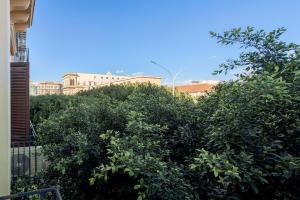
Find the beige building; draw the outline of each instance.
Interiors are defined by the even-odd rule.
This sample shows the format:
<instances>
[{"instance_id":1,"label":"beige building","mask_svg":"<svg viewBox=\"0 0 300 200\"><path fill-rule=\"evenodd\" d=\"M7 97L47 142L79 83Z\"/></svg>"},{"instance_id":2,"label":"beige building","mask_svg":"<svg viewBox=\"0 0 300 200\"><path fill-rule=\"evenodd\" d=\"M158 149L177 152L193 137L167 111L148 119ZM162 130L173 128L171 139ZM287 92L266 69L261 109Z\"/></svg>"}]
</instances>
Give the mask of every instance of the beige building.
<instances>
[{"instance_id":1,"label":"beige building","mask_svg":"<svg viewBox=\"0 0 300 200\"><path fill-rule=\"evenodd\" d=\"M10 151L11 145L11 100L17 100L13 95L11 98L11 72L10 63L17 62L28 61L28 52L26 46L26 34L27 30L32 24L35 0L0 0L0 87L1 85L0 94L0 156L0 196L10 194L11 171L11 167L10 163L11 159Z\"/></svg>"},{"instance_id":2,"label":"beige building","mask_svg":"<svg viewBox=\"0 0 300 200\"><path fill-rule=\"evenodd\" d=\"M30 81L30 87L29 85L30 89L30 93L29 91L30 95L31 96L37 96L37 90L39 83L37 82Z\"/></svg>"},{"instance_id":3,"label":"beige building","mask_svg":"<svg viewBox=\"0 0 300 200\"><path fill-rule=\"evenodd\" d=\"M36 95L49 95L58 94L56 95L62 94L62 84L60 83L48 81L44 81L46 82L41 82L37 84L36 93Z\"/></svg>"},{"instance_id":4,"label":"beige building","mask_svg":"<svg viewBox=\"0 0 300 200\"><path fill-rule=\"evenodd\" d=\"M207 80L209 81L192 81L191 84L183 85L179 85L175 87L176 91L190 94L193 97L198 97L207 94L207 92L209 92L213 91L214 87L218 84L219 81L211 80Z\"/></svg>"},{"instance_id":5,"label":"beige building","mask_svg":"<svg viewBox=\"0 0 300 200\"><path fill-rule=\"evenodd\" d=\"M122 76L114 75L108 72L109 73L103 74L98 74L76 73L68 73L64 74L63 79L63 94L70 95L75 94L80 91L87 90L95 88L109 85L114 84L128 84L145 83L149 83L159 85L161 85L161 78L159 77L147 76Z\"/></svg>"}]
</instances>

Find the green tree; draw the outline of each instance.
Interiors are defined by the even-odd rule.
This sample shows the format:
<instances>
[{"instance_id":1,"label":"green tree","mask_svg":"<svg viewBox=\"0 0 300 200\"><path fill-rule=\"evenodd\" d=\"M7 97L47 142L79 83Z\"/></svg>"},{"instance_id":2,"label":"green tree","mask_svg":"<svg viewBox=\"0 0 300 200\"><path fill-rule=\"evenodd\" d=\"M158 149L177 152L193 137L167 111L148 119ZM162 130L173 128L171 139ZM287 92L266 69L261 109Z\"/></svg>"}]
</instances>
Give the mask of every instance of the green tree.
<instances>
[{"instance_id":1,"label":"green tree","mask_svg":"<svg viewBox=\"0 0 300 200\"><path fill-rule=\"evenodd\" d=\"M238 76L242 77L246 77L252 74L260 74L266 72L275 77L279 77L289 82L293 80L296 71L300 69L300 46L293 43L287 43L280 40L280 36L287 30L284 28L279 28L270 32L266 32L265 30L256 30L252 27L248 27L243 32L241 28L235 28L229 31L225 31L222 35L214 32L210 32L211 36L217 39L218 43L225 45L230 45L237 44L241 48L247 50L241 53L238 59L230 59L225 63L220 65L220 69L213 73L218 74L223 72L227 73L230 70L242 67L244 71Z\"/></svg>"},{"instance_id":2,"label":"green tree","mask_svg":"<svg viewBox=\"0 0 300 200\"><path fill-rule=\"evenodd\" d=\"M198 191L207 197L205 198L222 199L233 198L252 199L256 198L263 199L298 199L300 190L298 188L300 177L300 156L299 152L300 146L300 100L298 95L292 92L289 84L269 76L256 75L249 81L237 82L237 81L219 85L212 94L199 100L197 112L201 118L203 135L201 139L202 146L204 150L199 149L199 153L194 159L191 166L196 173L195 180L202 180Z\"/></svg>"}]
</instances>

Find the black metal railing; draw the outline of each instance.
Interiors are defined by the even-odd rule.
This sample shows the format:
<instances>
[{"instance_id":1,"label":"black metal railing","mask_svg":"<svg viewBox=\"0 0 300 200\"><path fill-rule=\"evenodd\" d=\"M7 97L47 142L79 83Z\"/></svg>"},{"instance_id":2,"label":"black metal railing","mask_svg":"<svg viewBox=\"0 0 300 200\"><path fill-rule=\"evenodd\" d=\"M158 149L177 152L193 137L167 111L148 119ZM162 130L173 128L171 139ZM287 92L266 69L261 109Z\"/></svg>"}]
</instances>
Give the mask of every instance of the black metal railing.
<instances>
[{"instance_id":1,"label":"black metal railing","mask_svg":"<svg viewBox=\"0 0 300 200\"><path fill-rule=\"evenodd\" d=\"M50 199L57 200L62 200L59 190L57 187L53 187L49 188L41 189L38 190L26 192L24 192L16 194L5 196L0 197L0 200L15 199L30 199L34 197L39 199L42 200L46 200Z\"/></svg>"},{"instance_id":2,"label":"black metal railing","mask_svg":"<svg viewBox=\"0 0 300 200\"><path fill-rule=\"evenodd\" d=\"M26 32L17 32L16 35L16 40L17 50L14 56L14 62L29 62L29 50L26 46L27 35Z\"/></svg>"},{"instance_id":3,"label":"black metal railing","mask_svg":"<svg viewBox=\"0 0 300 200\"><path fill-rule=\"evenodd\" d=\"M16 52L14 56L14 62L29 62L29 49L27 48L23 49L21 49Z\"/></svg>"},{"instance_id":4,"label":"black metal railing","mask_svg":"<svg viewBox=\"0 0 300 200\"><path fill-rule=\"evenodd\" d=\"M43 155L42 152L42 148L41 146L37 146L35 142L26 142L22 143L18 142L19 143L12 143L11 148L11 172L12 182L14 182L19 177L26 176L30 177L34 177L40 172L47 167L47 161Z\"/></svg>"}]
</instances>

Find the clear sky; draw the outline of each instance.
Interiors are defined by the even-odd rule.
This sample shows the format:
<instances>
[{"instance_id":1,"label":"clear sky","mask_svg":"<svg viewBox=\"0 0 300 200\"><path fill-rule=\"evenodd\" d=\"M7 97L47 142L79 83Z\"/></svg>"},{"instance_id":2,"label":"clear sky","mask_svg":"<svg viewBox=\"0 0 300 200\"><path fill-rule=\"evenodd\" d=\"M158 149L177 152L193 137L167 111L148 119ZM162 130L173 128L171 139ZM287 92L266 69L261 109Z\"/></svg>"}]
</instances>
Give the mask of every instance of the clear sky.
<instances>
[{"instance_id":1,"label":"clear sky","mask_svg":"<svg viewBox=\"0 0 300 200\"><path fill-rule=\"evenodd\" d=\"M215 39L210 38L209 31L221 32L236 27L245 27L249 25L258 28L263 28L269 31L278 27L286 27L288 30L282 39L300 44L300 0L36 0L35 12L33 26L29 31L27 44L30 49L31 71L31 80L38 81L48 80L61 81L62 75L66 72L105 73L109 71L113 73L126 74L142 73L148 75L154 75L164 77L166 82L170 82L166 72L149 62L153 60L167 67L174 73L180 72L177 84L190 80L218 79L223 80L230 77L215 76L211 75L212 71L228 58L234 58L239 54L239 49L230 46L224 47L216 43Z\"/></svg>"}]
</instances>

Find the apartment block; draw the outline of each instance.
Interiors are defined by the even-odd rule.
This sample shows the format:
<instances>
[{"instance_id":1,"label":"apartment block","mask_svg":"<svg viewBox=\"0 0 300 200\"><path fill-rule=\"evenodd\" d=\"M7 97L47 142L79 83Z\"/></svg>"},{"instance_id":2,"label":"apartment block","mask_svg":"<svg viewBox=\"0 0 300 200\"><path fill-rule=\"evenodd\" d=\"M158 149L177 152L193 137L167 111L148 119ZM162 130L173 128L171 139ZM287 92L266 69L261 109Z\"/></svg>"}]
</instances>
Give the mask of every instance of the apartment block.
<instances>
[{"instance_id":1,"label":"apartment block","mask_svg":"<svg viewBox=\"0 0 300 200\"><path fill-rule=\"evenodd\" d=\"M62 94L62 84L57 82L48 81L42 82L32 82L31 80L30 85L30 94L31 96L44 95L49 95L58 94L56 95Z\"/></svg>"},{"instance_id":2,"label":"apartment block","mask_svg":"<svg viewBox=\"0 0 300 200\"><path fill-rule=\"evenodd\" d=\"M62 94L62 84L57 82L46 81L44 82L40 82L37 87L37 95L49 95L58 94L56 95Z\"/></svg>"},{"instance_id":3,"label":"apartment block","mask_svg":"<svg viewBox=\"0 0 300 200\"><path fill-rule=\"evenodd\" d=\"M38 84L38 82L34 82L30 81L30 88L29 92L30 96L37 96L37 90L39 82Z\"/></svg>"}]
</instances>

